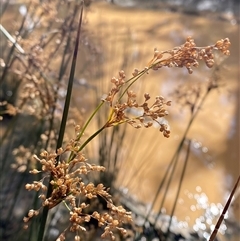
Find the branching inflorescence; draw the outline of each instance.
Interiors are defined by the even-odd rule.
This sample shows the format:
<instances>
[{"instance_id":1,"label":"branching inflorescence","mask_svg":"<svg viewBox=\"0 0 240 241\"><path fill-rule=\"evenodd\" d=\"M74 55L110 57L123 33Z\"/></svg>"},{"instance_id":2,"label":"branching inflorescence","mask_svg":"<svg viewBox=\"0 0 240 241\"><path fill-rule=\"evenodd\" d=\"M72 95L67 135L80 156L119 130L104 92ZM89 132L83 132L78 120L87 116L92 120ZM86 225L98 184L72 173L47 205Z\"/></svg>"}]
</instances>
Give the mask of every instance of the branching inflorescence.
<instances>
[{"instance_id":1,"label":"branching inflorescence","mask_svg":"<svg viewBox=\"0 0 240 241\"><path fill-rule=\"evenodd\" d=\"M193 72L192 67L198 67L198 61L203 60L210 69L214 63L214 57L213 50L218 50L228 56L230 43L229 39L219 40L216 44L205 47L196 47L193 39L188 37L186 43L181 46L168 51L154 51L154 56L148 65L142 71L134 70L133 76L127 80L124 71L120 71L118 76L111 79L113 86L107 95L103 98L101 103L97 108L83 127L76 126L77 133L76 138L68 143L65 148L58 149L57 152L52 154L46 151L42 152L41 157L34 156L37 161L41 164L41 171L34 169L30 173L37 174L40 172L48 174L40 180L26 185L27 190L43 191L39 197L42 201L42 206L51 209L64 201L69 211L69 219L70 223L69 227L60 235L58 240L64 240L65 233L68 229L73 232L77 233L76 240L80 240L78 233L86 230L83 224L93 219L97 220L99 226L105 228L101 238L106 238L115 239L114 232L117 230L124 235L127 231L121 226L125 223L132 222L131 213L126 211L123 207L114 205L108 189L101 183L95 185L93 182L86 183L84 176L92 172L100 172L105 170L105 167L88 163L83 153L85 146L104 129L122 124L127 123L136 128L144 127L149 128L156 122L160 127L159 129L165 137L169 137L170 133L169 126L161 122L161 118L164 118L168 113L166 107L171 105L171 101L167 101L161 96L157 96L150 105L149 101L151 100L150 94L145 93L142 102L138 103L136 93L130 89L136 81L151 70L157 70L163 67L185 67L190 74ZM108 103L110 108L109 115L106 122L102 128L90 136L86 141L82 142L83 134L93 117L104 103ZM98 198L99 197L103 198L107 205L108 211L104 210L101 211L95 210L91 212L87 211L89 204L85 201ZM30 210L27 217L24 218L24 222L28 222L32 217L39 214L40 210ZM45 194L47 188L44 181L49 178L52 191L48 199Z\"/></svg>"},{"instance_id":2,"label":"branching inflorescence","mask_svg":"<svg viewBox=\"0 0 240 241\"><path fill-rule=\"evenodd\" d=\"M165 101L164 97L158 96L156 98L152 105L148 103L151 97L148 93L144 93L144 103L138 104L136 99L136 95L133 91L127 90L126 93L127 98L126 102L121 103L121 98L114 103L114 98L116 94L120 91L120 89L125 83L124 79L125 75L123 71L119 71L119 78L112 78L111 82L115 85L111 90L108 95L104 100L110 103L111 111L108 122L106 123L106 127L108 127L124 123L128 123L135 128L140 128L143 126L147 128L153 125L153 121L160 125L160 130L165 137L169 137L170 131L167 125L160 123L158 119L168 115L168 113L164 106L170 106L172 101ZM141 114L137 116L129 116L132 108L141 110L137 111Z\"/></svg>"},{"instance_id":3,"label":"branching inflorescence","mask_svg":"<svg viewBox=\"0 0 240 241\"><path fill-rule=\"evenodd\" d=\"M138 129L143 126L147 128L153 125L154 122L159 124L160 130L165 137L170 137L169 125L160 123L160 118L168 115L168 111L164 108L171 105L171 101L167 101L161 96L157 96L152 104L149 104L150 96L149 92L144 94L144 102L140 104L136 101L137 95L128 89L141 77L151 69L153 70L157 70L163 67L185 67L191 75L193 71L192 67L199 67L199 60L203 60L207 67L211 68L214 63L214 57L213 50L218 50L226 55L230 54L229 50L230 42L228 38L217 41L216 44L205 47L197 47L192 37L188 37L185 44L167 51L159 51L155 49L153 58L147 67L145 67L142 71L134 70L132 78L125 80L126 76L123 70L119 72L118 78L114 77L110 80L114 85L108 94L103 100L110 103L111 110L108 122L106 123L106 127L117 125L123 123L127 123ZM138 111L133 111L141 114L137 116L129 116L131 109L138 109ZM127 96L127 100L123 103L122 99L125 93Z\"/></svg>"},{"instance_id":4,"label":"branching inflorescence","mask_svg":"<svg viewBox=\"0 0 240 241\"><path fill-rule=\"evenodd\" d=\"M101 237L109 237L114 240L112 230L117 229L123 234L127 231L120 227L121 224L132 220L130 212L128 212L121 206L118 207L113 204L111 196L102 183L96 185L90 182L87 185L83 180L83 176L95 171L104 171L105 167L88 163L86 159L82 153L76 153L75 150L78 150L76 143L72 140L65 149L59 149L57 153L49 153L45 151L41 153L41 159L34 155L34 158L43 166L41 171L34 169L30 172L37 175L40 171L49 174L39 181L35 181L31 184L26 184L26 189L29 190L41 191L42 193L38 196L42 201L42 207L46 206L50 209L56 206L61 202L65 202L69 210L69 222L70 220L69 230L77 233L81 231L86 231L83 224L90 221L92 217L98 221L100 227L104 226L104 232ZM95 211L91 213L84 211L90 206L84 202L78 203L79 197L82 200L90 200L98 197L98 196L103 198L105 200L110 211L101 213ZM52 176L50 183L53 187L53 190L50 197L47 199L44 193L47 189L47 186L43 183L46 178ZM67 156L67 153L71 153L75 152L75 158L70 162L66 159L60 160L56 165L56 159L58 155ZM40 209L38 210L29 210L28 216L24 218L24 222L28 222L33 216L38 216ZM64 236L61 233L59 240Z\"/></svg>"}]
</instances>

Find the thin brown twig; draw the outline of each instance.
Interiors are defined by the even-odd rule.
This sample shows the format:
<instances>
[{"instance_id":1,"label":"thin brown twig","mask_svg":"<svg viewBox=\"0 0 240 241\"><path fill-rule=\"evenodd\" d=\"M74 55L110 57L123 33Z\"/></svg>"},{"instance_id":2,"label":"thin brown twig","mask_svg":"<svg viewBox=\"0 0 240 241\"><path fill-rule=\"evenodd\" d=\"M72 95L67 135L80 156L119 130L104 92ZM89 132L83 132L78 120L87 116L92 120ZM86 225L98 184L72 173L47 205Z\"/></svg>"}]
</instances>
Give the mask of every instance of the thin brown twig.
<instances>
[{"instance_id":1,"label":"thin brown twig","mask_svg":"<svg viewBox=\"0 0 240 241\"><path fill-rule=\"evenodd\" d=\"M240 181L240 174L238 178L238 179L233 189L223 210L221 216L220 216L216 225L213 232L212 233L209 239L209 241L214 241L215 238L218 232L220 226L229 207L235 192Z\"/></svg>"}]
</instances>

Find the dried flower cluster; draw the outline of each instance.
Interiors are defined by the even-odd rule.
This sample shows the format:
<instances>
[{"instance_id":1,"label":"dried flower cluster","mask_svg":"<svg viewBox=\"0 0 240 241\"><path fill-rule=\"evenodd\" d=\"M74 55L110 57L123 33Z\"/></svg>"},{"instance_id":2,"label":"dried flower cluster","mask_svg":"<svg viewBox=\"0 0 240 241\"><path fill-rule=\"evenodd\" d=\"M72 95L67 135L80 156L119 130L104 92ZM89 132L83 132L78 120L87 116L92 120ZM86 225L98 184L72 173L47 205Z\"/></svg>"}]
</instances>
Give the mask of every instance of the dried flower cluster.
<instances>
[{"instance_id":1,"label":"dried flower cluster","mask_svg":"<svg viewBox=\"0 0 240 241\"><path fill-rule=\"evenodd\" d=\"M217 63L215 63L215 67L212 72L212 74L208 81L204 85L195 83L195 85L192 85L191 83L178 86L178 88L174 90L173 94L172 94L175 100L183 106L188 106L193 114L200 106L201 102L200 100L212 90L217 88L221 86L221 78L220 65L223 59L222 58L219 62L219 57ZM229 55L230 53L228 49L230 45L230 43L228 39L221 40L217 41L217 42L214 46L226 55Z\"/></svg>"},{"instance_id":2,"label":"dried flower cluster","mask_svg":"<svg viewBox=\"0 0 240 241\"><path fill-rule=\"evenodd\" d=\"M192 37L188 37L186 41L182 46L176 47L171 50L159 52L156 48L154 52L154 57L151 61L149 67L153 69L153 70L157 70L162 67L166 66L167 67L186 67L190 75L193 71L192 67L199 67L199 60L203 60L207 67L211 68L214 64L214 57L213 50L217 50L221 51L224 55L228 55L231 53L229 52L230 42L228 38L217 41L216 44L205 47L197 47Z\"/></svg>"},{"instance_id":3,"label":"dried flower cluster","mask_svg":"<svg viewBox=\"0 0 240 241\"><path fill-rule=\"evenodd\" d=\"M12 153L15 157L15 163L13 163L11 164L11 168L15 169L18 172L22 172L26 171L29 167L30 164L33 165L36 163L33 161L32 160L32 146L31 148L27 148L22 145L18 146L20 147L14 149Z\"/></svg>"},{"instance_id":4,"label":"dried flower cluster","mask_svg":"<svg viewBox=\"0 0 240 241\"><path fill-rule=\"evenodd\" d=\"M169 126L160 122L160 119L169 114L165 108L165 106L171 106L171 101L165 101L164 97L160 96L157 96L152 104L148 102L151 98L149 93L144 93L144 103L138 104L136 99L137 95L133 91L127 90L126 91L127 98L126 102L122 103L119 98L115 103L114 98L120 91L122 87L126 84L125 80L125 74L123 70L119 72L119 78L113 77L111 81L114 85L107 96L103 101L109 102L110 107L112 108L108 122L106 123L106 127L108 127L124 123L127 123L136 128L146 127L147 128L152 126L154 122L160 125L160 130L165 137L169 137L170 133ZM133 113L138 113L138 115L133 115ZM132 113L132 116L129 115Z\"/></svg>"},{"instance_id":5,"label":"dried flower cluster","mask_svg":"<svg viewBox=\"0 0 240 241\"><path fill-rule=\"evenodd\" d=\"M105 227L104 230L103 237L108 237L114 240L114 231L115 229L119 230L123 234L127 233L125 229L120 226L124 223L131 221L131 214L121 207L116 207L112 202L111 196L102 183L97 185L90 182L83 181L83 176L88 174L90 172L100 172L105 170L105 167L88 163L83 154L79 152L79 143L75 141L71 141L65 149L60 148L56 153L50 153L46 151L42 152L39 159L35 154L34 158L41 164L41 170L34 169L29 172L33 174L37 174L41 172L47 174L39 181L35 181L32 183L25 186L27 190L41 191L39 197L42 201L42 207L46 206L50 209L64 201L68 206L69 212L69 220L71 224L68 229L73 232L87 231L84 224L93 218L97 220L100 227ZM101 213L94 211L90 214L87 210L90 204L86 204L83 200L98 199L96 198L101 197L106 201L109 212ZM29 210L27 217L24 218L24 222L26 223L33 217L38 215L41 208L38 210ZM51 176L50 183L52 190L50 197L46 197L47 186L43 182ZM66 230L59 236L59 240L63 240ZM79 203L80 197L82 202Z\"/></svg>"},{"instance_id":6,"label":"dried flower cluster","mask_svg":"<svg viewBox=\"0 0 240 241\"><path fill-rule=\"evenodd\" d=\"M125 236L126 230L121 226L132 221L131 213L126 211L122 206L115 206L112 201L112 197L102 183L97 184L87 181L84 177L91 172L100 172L105 170L104 166L90 164L85 157L82 152L85 146L97 135L106 128L125 123L129 124L135 128L150 127L156 122L159 126L159 130L163 133L164 137L170 137L169 125L162 123L163 118L169 114L166 107L171 105L171 101L167 101L164 97L158 96L150 103L151 97L149 93L144 93L143 97L144 101L139 102L136 93L130 89L137 80L151 69L156 70L164 66L171 67L186 67L189 73L192 73L192 67L196 67L199 65L198 61L203 60L208 67L212 67L214 63L214 59L213 50L220 50L224 55L229 55L229 49L230 43L228 39L220 40L214 45L203 47L196 47L193 39L189 37L184 45L177 47L172 50L159 52L155 50L154 57L147 68L146 66L142 71L134 70L131 78L127 80L124 71L120 71L118 77L113 77L111 81L113 85L107 96L103 99L103 103L108 103L110 107L110 112L108 118L103 127L92 135L82 145L80 141L89 122L82 129L76 125L76 139L69 142L65 149L61 148L55 153L50 153L45 151L40 154L41 158L33 156L41 165L41 170L33 169L30 173L35 174L41 173L46 174L41 180L26 185L27 190L42 191L39 197L42 201L42 207L38 210L30 210L27 217L24 218L24 222L28 222L33 217L38 215L41 208L44 207L52 208L64 201L69 211L70 226L58 237L58 241L65 240L65 231L69 230L76 233L75 240L80 240L79 233L87 231L85 224L90 222L92 218L98 221L98 226L104 229L103 233L101 237L115 240L115 230ZM200 94L200 90L197 86L178 98L186 102L194 110L198 98ZM107 204L107 210L91 210L88 200L98 199L100 196ZM46 198L46 180L49 180L51 195Z\"/></svg>"},{"instance_id":7,"label":"dried flower cluster","mask_svg":"<svg viewBox=\"0 0 240 241\"><path fill-rule=\"evenodd\" d=\"M111 110L108 121L105 126L107 127L117 125L123 123L127 123L136 128L140 128L143 126L147 128L153 125L154 122L160 126L160 130L165 137L169 137L170 133L169 126L161 123L161 118L165 117L168 113L164 106L171 106L171 101L165 101L164 97L157 96L153 104L149 104L150 96L147 92L144 95L144 103L140 104L136 101L136 93L128 89L144 74L147 73L150 69L157 70L163 67L186 67L190 75L193 71L192 67L199 67L199 60L203 60L207 67L211 68L214 64L214 57L213 50L219 50L225 55L229 55L230 42L228 38L217 41L216 44L205 47L197 47L192 37L188 37L185 44L167 51L159 51L155 49L153 58L150 62L148 66L141 71L135 69L133 73L132 72L133 77L125 81L126 76L123 70L119 71L119 76L111 79L113 86L109 93L103 100L109 103ZM122 100L126 93L127 99L125 102ZM132 113L138 113L139 115L128 116Z\"/></svg>"},{"instance_id":8,"label":"dried flower cluster","mask_svg":"<svg viewBox=\"0 0 240 241\"><path fill-rule=\"evenodd\" d=\"M124 236L128 232L123 228L121 227L123 224L132 222L131 212L127 212L122 206L116 206L112 203L110 195L103 190L101 185L97 187L93 187L93 184L90 184L97 192L99 196L101 192L101 196L106 200L109 212L102 211L102 212L95 211L91 214L84 213L83 209L85 209L89 206L83 203L78 207L74 207L70 213L70 219L71 224L70 231L74 232L85 231L87 230L82 224L86 222L90 222L91 218L92 218L98 221L98 227L104 227L104 231L101 237L105 239L108 238L115 241L114 231L118 230ZM107 195L109 197L106 199ZM103 196L103 192L105 192Z\"/></svg>"}]
</instances>

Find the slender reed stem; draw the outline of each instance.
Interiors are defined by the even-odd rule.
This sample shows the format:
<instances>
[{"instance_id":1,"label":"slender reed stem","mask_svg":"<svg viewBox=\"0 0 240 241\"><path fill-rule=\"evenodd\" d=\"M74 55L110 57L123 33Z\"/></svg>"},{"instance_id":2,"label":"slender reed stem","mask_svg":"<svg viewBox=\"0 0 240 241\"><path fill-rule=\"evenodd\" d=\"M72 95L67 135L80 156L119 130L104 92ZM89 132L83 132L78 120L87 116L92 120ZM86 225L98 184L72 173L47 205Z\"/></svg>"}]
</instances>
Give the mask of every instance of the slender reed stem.
<instances>
[{"instance_id":1,"label":"slender reed stem","mask_svg":"<svg viewBox=\"0 0 240 241\"><path fill-rule=\"evenodd\" d=\"M174 203L172 211L170 215L170 219L169 221L167 233L166 238L166 241L170 232L170 228L171 226L172 220L176 207L179 195L183 181L183 180L186 170L187 165L189 158L191 144L191 140L188 140L188 146L185 160L182 173L180 179L177 192Z\"/></svg>"},{"instance_id":2,"label":"slender reed stem","mask_svg":"<svg viewBox=\"0 0 240 241\"><path fill-rule=\"evenodd\" d=\"M226 205L225 205L221 215L219 218L217 223L209 239L209 241L214 241L215 238L218 232L220 226L224 218L224 216L226 213L230 205L232 199L239 183L240 181L240 177L239 175L237 182L236 182L234 187L227 201Z\"/></svg>"},{"instance_id":3,"label":"slender reed stem","mask_svg":"<svg viewBox=\"0 0 240 241\"><path fill-rule=\"evenodd\" d=\"M166 186L164 194L162 199L161 202L158 213L158 216L157 214L155 220L154 225L155 225L158 219L161 214L161 211L163 207L165 200L166 199L170 184L171 184L172 179L174 175L175 170L178 162L179 157L179 153L177 153L175 158L174 158L171 166L170 164L168 170L173 164L172 170L171 168L171 173L170 171L165 173L166 175L163 179L161 185L159 186L163 187L164 183L167 178L168 173L170 172L170 176Z\"/></svg>"},{"instance_id":4,"label":"slender reed stem","mask_svg":"<svg viewBox=\"0 0 240 241\"><path fill-rule=\"evenodd\" d=\"M81 149L82 151L84 147L92 140L102 131L106 128L105 124L103 127L98 130L85 141L81 146L79 150L80 153Z\"/></svg>"},{"instance_id":5,"label":"slender reed stem","mask_svg":"<svg viewBox=\"0 0 240 241\"><path fill-rule=\"evenodd\" d=\"M142 70L142 71L138 73L138 75L132 78L125 82L127 83L131 81L132 81L126 88L122 93L119 98L118 101L119 102L131 86L140 78L146 73L147 73L149 69L145 69L147 70Z\"/></svg>"},{"instance_id":6,"label":"slender reed stem","mask_svg":"<svg viewBox=\"0 0 240 241\"><path fill-rule=\"evenodd\" d=\"M83 3L81 3L81 9L79 22L76 40L75 47L73 55L72 64L70 73L68 86L65 104L64 106L63 115L61 123L59 135L57 143L57 149L58 149L62 146L65 130L70 103L71 97L72 89L74 78L75 69L76 65L80 36L82 20L83 10ZM46 205L43 209L42 217L38 235L38 241L42 241L44 236L44 232L46 224L49 209ZM49 181L48 189L47 194L47 198L51 196L52 190L52 186ZM56 165L59 161L59 155L56 159ZM51 180L52 176L50 179Z\"/></svg>"},{"instance_id":7,"label":"slender reed stem","mask_svg":"<svg viewBox=\"0 0 240 241\"><path fill-rule=\"evenodd\" d=\"M69 51L71 38L71 34L68 34L67 42L65 48L64 47L64 52L62 56L61 63L58 76L58 82L60 83L64 75L67 68L70 56L66 59L67 52ZM50 141L51 130L53 130L54 118L54 114L56 109L56 105L54 105L51 112L51 116L48 132L48 137L45 149L47 149L49 141ZM57 103L58 93L60 85L58 84L56 89L54 92L54 103ZM75 8L75 10L73 14L72 20L69 26L71 29L74 22L75 17L77 13L77 8ZM64 36L62 36L62 43L64 39Z\"/></svg>"},{"instance_id":8,"label":"slender reed stem","mask_svg":"<svg viewBox=\"0 0 240 241\"><path fill-rule=\"evenodd\" d=\"M170 171L171 166L174 164L174 160L175 160L178 154L181 150L185 141L187 135L192 124L200 110L212 88L208 88L205 94L202 98L197 108L195 108L195 112L192 114L191 118L188 123L188 125L185 131L177 149L173 156L167 169L165 173L162 181L159 186L155 196L154 197L152 204L152 206L153 208L156 203L157 199L162 188L165 180L169 171ZM144 224L145 224L149 217L151 213L151 208L146 215ZM158 211L161 212L161 210Z\"/></svg>"},{"instance_id":9,"label":"slender reed stem","mask_svg":"<svg viewBox=\"0 0 240 241\"><path fill-rule=\"evenodd\" d=\"M94 111L84 126L79 134L77 138L77 140L78 142L84 133L87 127L93 118L96 114L97 112L98 114L99 109L103 106L104 102L101 102Z\"/></svg>"}]
</instances>

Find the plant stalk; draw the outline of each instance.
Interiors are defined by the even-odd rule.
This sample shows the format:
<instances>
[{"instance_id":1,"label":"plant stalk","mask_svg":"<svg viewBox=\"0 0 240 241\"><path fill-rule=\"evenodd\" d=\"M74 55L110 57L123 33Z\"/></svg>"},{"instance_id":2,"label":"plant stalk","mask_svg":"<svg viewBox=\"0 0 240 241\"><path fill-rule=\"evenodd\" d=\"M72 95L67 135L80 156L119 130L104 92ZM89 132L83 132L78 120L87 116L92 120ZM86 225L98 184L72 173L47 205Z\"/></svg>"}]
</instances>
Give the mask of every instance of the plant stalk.
<instances>
[{"instance_id":1,"label":"plant stalk","mask_svg":"<svg viewBox=\"0 0 240 241\"><path fill-rule=\"evenodd\" d=\"M76 40L74 52L72 60L71 70L70 73L68 86L65 104L64 106L63 115L61 123L59 135L57 143L57 148L55 149L59 149L62 146L65 129L69 110L70 103L73 84L76 64L78 51L80 36L82 20L83 10L83 3L81 3L81 9L79 22ZM49 209L46 205L43 209L38 235L38 241L43 241L45 228ZM47 198L51 197L52 190L52 186L50 183L52 177L51 175L49 182L47 194ZM59 155L56 159L56 165L58 164L59 160Z\"/></svg>"}]
</instances>

